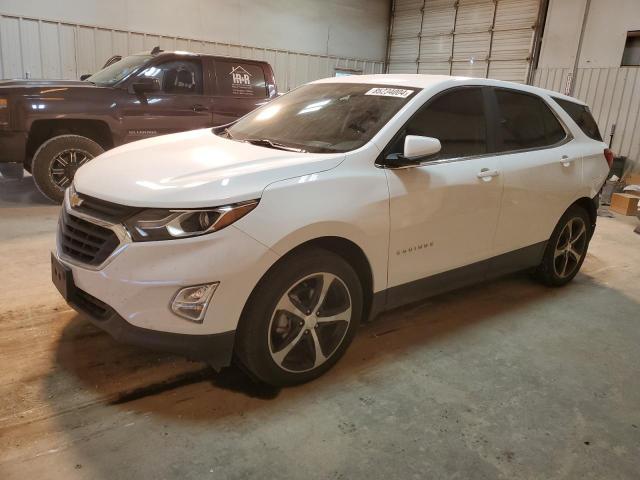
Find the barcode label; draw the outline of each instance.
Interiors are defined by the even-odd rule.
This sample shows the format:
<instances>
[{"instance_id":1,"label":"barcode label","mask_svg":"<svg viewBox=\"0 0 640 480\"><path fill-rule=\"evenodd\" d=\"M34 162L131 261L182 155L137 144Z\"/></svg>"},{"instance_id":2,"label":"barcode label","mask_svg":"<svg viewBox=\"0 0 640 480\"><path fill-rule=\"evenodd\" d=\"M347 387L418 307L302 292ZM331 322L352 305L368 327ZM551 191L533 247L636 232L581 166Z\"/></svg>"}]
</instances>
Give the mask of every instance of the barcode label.
<instances>
[{"instance_id":1,"label":"barcode label","mask_svg":"<svg viewBox=\"0 0 640 480\"><path fill-rule=\"evenodd\" d=\"M406 98L411 95L414 91L413 90L393 88L385 88L377 87L371 89L365 93L365 95L384 96L391 97Z\"/></svg>"}]
</instances>

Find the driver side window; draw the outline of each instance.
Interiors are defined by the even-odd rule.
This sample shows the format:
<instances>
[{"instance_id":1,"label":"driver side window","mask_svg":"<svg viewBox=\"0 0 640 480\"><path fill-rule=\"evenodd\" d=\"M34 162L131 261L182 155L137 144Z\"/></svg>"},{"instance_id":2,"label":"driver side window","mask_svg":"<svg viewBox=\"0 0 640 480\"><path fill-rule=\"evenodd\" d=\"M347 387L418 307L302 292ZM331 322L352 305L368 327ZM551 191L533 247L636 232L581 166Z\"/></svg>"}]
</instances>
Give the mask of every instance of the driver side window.
<instances>
[{"instance_id":1,"label":"driver side window","mask_svg":"<svg viewBox=\"0 0 640 480\"><path fill-rule=\"evenodd\" d=\"M463 87L440 95L431 100L416 113L406 126L404 131L393 148L392 153L401 153L403 149L405 135L416 135L437 138L441 143L441 151L432 159L445 159L478 155L487 153L487 129L483 95L481 87Z\"/></svg>"},{"instance_id":2,"label":"driver side window","mask_svg":"<svg viewBox=\"0 0 640 480\"><path fill-rule=\"evenodd\" d=\"M203 90L202 67L200 61L194 60L178 60L164 63L146 68L141 74L141 76L157 79L160 85L160 92L168 94L202 94Z\"/></svg>"}]
</instances>

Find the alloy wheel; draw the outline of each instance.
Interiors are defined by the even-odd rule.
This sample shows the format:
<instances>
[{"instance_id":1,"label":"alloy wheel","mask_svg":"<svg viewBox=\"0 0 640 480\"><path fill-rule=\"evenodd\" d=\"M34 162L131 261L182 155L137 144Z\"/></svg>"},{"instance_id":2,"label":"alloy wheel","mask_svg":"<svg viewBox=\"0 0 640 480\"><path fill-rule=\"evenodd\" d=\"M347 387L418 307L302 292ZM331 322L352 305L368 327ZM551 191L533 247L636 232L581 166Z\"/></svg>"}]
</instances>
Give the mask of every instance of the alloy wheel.
<instances>
[{"instance_id":1,"label":"alloy wheel","mask_svg":"<svg viewBox=\"0 0 640 480\"><path fill-rule=\"evenodd\" d=\"M332 357L344 340L350 324L352 315L351 296L344 282L336 275L321 271L303 278L287 289L278 302L272 315L269 326L269 350L272 358L277 365L284 370L297 373L309 371L319 367Z\"/></svg>"},{"instance_id":2,"label":"alloy wheel","mask_svg":"<svg viewBox=\"0 0 640 480\"><path fill-rule=\"evenodd\" d=\"M66 149L56 155L51 162L50 173L51 182L56 185L59 189L63 190L70 185L78 168L89 161L94 157L90 153L83 150L75 149Z\"/></svg>"},{"instance_id":3,"label":"alloy wheel","mask_svg":"<svg viewBox=\"0 0 640 480\"><path fill-rule=\"evenodd\" d=\"M587 243L587 228L583 219L579 217L570 218L563 228L558 238L555 249L553 264L556 275L561 278L566 278L573 274L579 266L582 259L586 251Z\"/></svg>"}]
</instances>

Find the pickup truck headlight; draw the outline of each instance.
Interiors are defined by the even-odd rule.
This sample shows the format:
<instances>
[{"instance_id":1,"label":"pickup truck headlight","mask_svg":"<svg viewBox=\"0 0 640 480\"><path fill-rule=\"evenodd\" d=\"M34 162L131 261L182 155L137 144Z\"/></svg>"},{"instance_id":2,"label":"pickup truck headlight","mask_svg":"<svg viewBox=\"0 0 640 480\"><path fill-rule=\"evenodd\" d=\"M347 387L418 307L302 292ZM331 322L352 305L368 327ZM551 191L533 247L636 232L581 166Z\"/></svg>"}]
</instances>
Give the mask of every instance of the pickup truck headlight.
<instances>
[{"instance_id":1,"label":"pickup truck headlight","mask_svg":"<svg viewBox=\"0 0 640 480\"><path fill-rule=\"evenodd\" d=\"M165 240L192 237L214 232L222 229L238 220L247 214L257 206L258 200L253 200L220 207L205 209L182 210L174 209L150 209L144 210L125 221L125 225L131 234L133 240L139 242Z\"/></svg>"}]
</instances>

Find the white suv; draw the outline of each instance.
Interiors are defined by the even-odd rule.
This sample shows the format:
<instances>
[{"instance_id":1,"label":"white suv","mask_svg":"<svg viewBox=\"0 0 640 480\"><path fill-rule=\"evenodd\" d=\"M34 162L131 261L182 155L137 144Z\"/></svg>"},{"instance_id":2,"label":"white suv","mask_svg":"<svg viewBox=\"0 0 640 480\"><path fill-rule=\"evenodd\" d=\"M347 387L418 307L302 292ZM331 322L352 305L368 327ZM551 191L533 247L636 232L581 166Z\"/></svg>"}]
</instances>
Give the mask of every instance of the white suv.
<instances>
[{"instance_id":1,"label":"white suv","mask_svg":"<svg viewBox=\"0 0 640 480\"><path fill-rule=\"evenodd\" d=\"M557 286L568 283L579 271L595 226L597 196L609 169L610 155L586 106L577 100L537 88L492 80L423 75L376 75L326 79L307 84L275 100L225 128L199 130L136 142L104 153L80 169L66 197L60 219L57 248L52 258L53 280L69 303L117 339L204 360L219 369L235 359L260 382L288 386L315 378L335 364L353 338L359 322L385 310L441 292L517 270L532 269L545 284Z\"/></svg>"}]
</instances>

